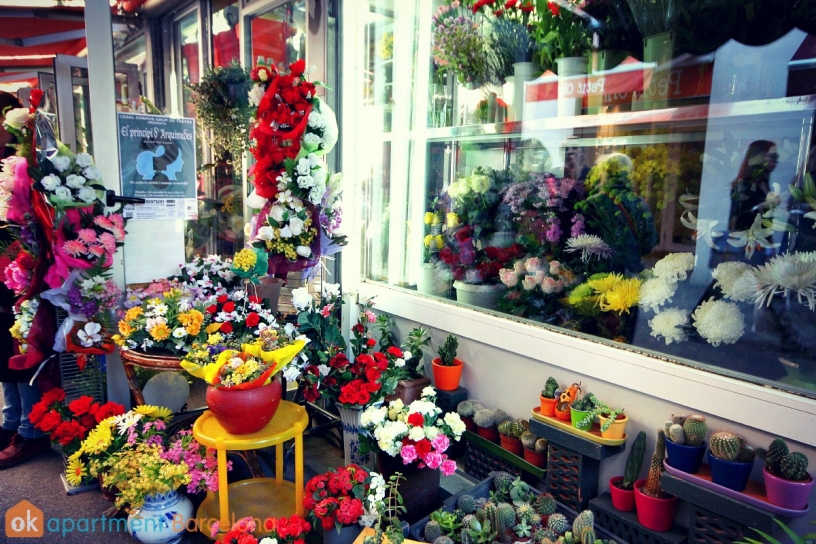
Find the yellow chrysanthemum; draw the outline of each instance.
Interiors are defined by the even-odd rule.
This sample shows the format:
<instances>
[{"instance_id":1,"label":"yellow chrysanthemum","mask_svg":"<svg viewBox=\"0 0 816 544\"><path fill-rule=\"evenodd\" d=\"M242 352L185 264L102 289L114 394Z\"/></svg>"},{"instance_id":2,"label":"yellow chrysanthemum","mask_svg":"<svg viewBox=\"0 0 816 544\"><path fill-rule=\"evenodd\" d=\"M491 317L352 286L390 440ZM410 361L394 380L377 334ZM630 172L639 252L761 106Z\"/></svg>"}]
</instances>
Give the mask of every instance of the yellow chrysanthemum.
<instances>
[{"instance_id":1,"label":"yellow chrysanthemum","mask_svg":"<svg viewBox=\"0 0 816 544\"><path fill-rule=\"evenodd\" d=\"M161 299L155 297L147 300L147 302L149 306L154 306L161 303ZM166 293L163 293L166 295L170 292Z\"/></svg>"},{"instance_id":2,"label":"yellow chrysanthemum","mask_svg":"<svg viewBox=\"0 0 816 544\"><path fill-rule=\"evenodd\" d=\"M150 336L157 341L161 341L167 339L170 335L171 332L169 328L166 324L156 324L149 332Z\"/></svg>"},{"instance_id":3,"label":"yellow chrysanthemum","mask_svg":"<svg viewBox=\"0 0 816 544\"><path fill-rule=\"evenodd\" d=\"M601 311L614 311L620 314L629 312L629 308L637 304L639 300L640 288L642 280L638 278L631 278L621 280L616 284L601 297L600 304Z\"/></svg>"},{"instance_id":4,"label":"yellow chrysanthemum","mask_svg":"<svg viewBox=\"0 0 816 544\"><path fill-rule=\"evenodd\" d=\"M424 223L425 225L429 225L433 223L435 214L432 212L426 212L424 215Z\"/></svg>"},{"instance_id":5,"label":"yellow chrysanthemum","mask_svg":"<svg viewBox=\"0 0 816 544\"><path fill-rule=\"evenodd\" d=\"M126 321L132 321L136 319L143 314L143 309L139 306L128 309L126 312L124 319Z\"/></svg>"},{"instance_id":6,"label":"yellow chrysanthemum","mask_svg":"<svg viewBox=\"0 0 816 544\"><path fill-rule=\"evenodd\" d=\"M250 270L257 264L257 256L255 252L249 249L243 249L234 255L233 265L237 268L248 272Z\"/></svg>"},{"instance_id":7,"label":"yellow chrysanthemum","mask_svg":"<svg viewBox=\"0 0 816 544\"><path fill-rule=\"evenodd\" d=\"M88 476L88 472L87 467L81 459L71 457L73 458L69 458L68 464L66 470L66 479L69 484L73 486L79 486L82 482L84 478Z\"/></svg>"},{"instance_id":8,"label":"yellow chrysanthemum","mask_svg":"<svg viewBox=\"0 0 816 544\"><path fill-rule=\"evenodd\" d=\"M125 337L129 337L133 333L133 329L127 321L120 321L118 324L118 328L121 335Z\"/></svg>"},{"instance_id":9,"label":"yellow chrysanthemum","mask_svg":"<svg viewBox=\"0 0 816 544\"><path fill-rule=\"evenodd\" d=\"M432 244L434 244L434 236L429 234L425 236L424 240L424 244L426 248L428 248L433 249Z\"/></svg>"},{"instance_id":10,"label":"yellow chrysanthemum","mask_svg":"<svg viewBox=\"0 0 816 544\"><path fill-rule=\"evenodd\" d=\"M185 327L186 332L191 336L196 336L199 334L201 326L200 323L193 323Z\"/></svg>"},{"instance_id":11,"label":"yellow chrysanthemum","mask_svg":"<svg viewBox=\"0 0 816 544\"><path fill-rule=\"evenodd\" d=\"M457 214L452 212L447 214L446 219L446 224L448 228L456 228L460 223L459 218Z\"/></svg>"},{"instance_id":12,"label":"yellow chrysanthemum","mask_svg":"<svg viewBox=\"0 0 816 544\"><path fill-rule=\"evenodd\" d=\"M623 276L619 274L610 274L604 277L596 279L591 279L586 283L598 293L603 294L615 287L619 282L623 280Z\"/></svg>"},{"instance_id":13,"label":"yellow chrysanthemum","mask_svg":"<svg viewBox=\"0 0 816 544\"><path fill-rule=\"evenodd\" d=\"M90 454L98 454L104 451L110 446L112 439L111 428L106 424L101 424L91 430L82 444L82 449Z\"/></svg>"},{"instance_id":14,"label":"yellow chrysanthemum","mask_svg":"<svg viewBox=\"0 0 816 544\"><path fill-rule=\"evenodd\" d=\"M213 333L215 334L209 334L207 341L207 343L212 344L218 344L222 342L224 338L222 334L218 333Z\"/></svg>"}]
</instances>

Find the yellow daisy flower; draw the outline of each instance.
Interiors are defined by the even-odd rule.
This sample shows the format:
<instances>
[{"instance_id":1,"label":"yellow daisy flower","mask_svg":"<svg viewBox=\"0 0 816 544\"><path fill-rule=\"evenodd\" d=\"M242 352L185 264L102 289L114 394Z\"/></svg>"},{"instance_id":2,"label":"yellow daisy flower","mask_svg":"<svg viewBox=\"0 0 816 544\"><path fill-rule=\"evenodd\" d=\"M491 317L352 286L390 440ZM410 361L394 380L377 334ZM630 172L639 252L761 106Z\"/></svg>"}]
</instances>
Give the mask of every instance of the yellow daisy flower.
<instances>
[{"instance_id":1,"label":"yellow daisy flower","mask_svg":"<svg viewBox=\"0 0 816 544\"><path fill-rule=\"evenodd\" d=\"M128 322L123 320L124 321L119 321L118 326L119 331L123 337L129 337L133 333L133 329Z\"/></svg>"},{"instance_id":2,"label":"yellow daisy flower","mask_svg":"<svg viewBox=\"0 0 816 544\"><path fill-rule=\"evenodd\" d=\"M132 321L136 319L143 314L143 309L139 306L127 309L124 320L127 321Z\"/></svg>"},{"instance_id":3,"label":"yellow daisy flower","mask_svg":"<svg viewBox=\"0 0 816 544\"><path fill-rule=\"evenodd\" d=\"M151 418L156 417L156 414L160 407L149 405L140 405L133 408L133 412L146 416Z\"/></svg>"},{"instance_id":4,"label":"yellow daisy flower","mask_svg":"<svg viewBox=\"0 0 816 544\"><path fill-rule=\"evenodd\" d=\"M109 426L100 424L92 430L89 433L82 445L83 450L90 454L99 454L106 450L110 445L112 441L111 431Z\"/></svg>"},{"instance_id":5,"label":"yellow daisy flower","mask_svg":"<svg viewBox=\"0 0 816 544\"><path fill-rule=\"evenodd\" d=\"M173 417L173 412L169 408L165 407L158 407L153 417L166 421L170 421Z\"/></svg>"},{"instance_id":6,"label":"yellow daisy flower","mask_svg":"<svg viewBox=\"0 0 816 544\"><path fill-rule=\"evenodd\" d=\"M162 323L156 325L151 329L149 333L152 338L157 341L161 341L167 339L170 335L171 331L167 325Z\"/></svg>"},{"instance_id":7,"label":"yellow daisy flower","mask_svg":"<svg viewBox=\"0 0 816 544\"><path fill-rule=\"evenodd\" d=\"M81 459L70 457L66 471L66 479L69 484L73 486L79 486L82 482L84 478L88 476L88 471L84 462Z\"/></svg>"}]
</instances>

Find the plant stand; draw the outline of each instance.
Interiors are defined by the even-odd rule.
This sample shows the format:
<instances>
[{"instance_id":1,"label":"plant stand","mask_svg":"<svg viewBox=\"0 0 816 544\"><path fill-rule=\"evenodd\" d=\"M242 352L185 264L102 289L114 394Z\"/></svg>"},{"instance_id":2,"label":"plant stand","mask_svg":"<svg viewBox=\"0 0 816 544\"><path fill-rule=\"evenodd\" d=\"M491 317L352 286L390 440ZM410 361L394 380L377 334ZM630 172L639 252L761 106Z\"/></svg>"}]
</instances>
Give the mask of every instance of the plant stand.
<instances>
[{"instance_id":1,"label":"plant stand","mask_svg":"<svg viewBox=\"0 0 816 544\"><path fill-rule=\"evenodd\" d=\"M622 512L614 507L609 493L605 493L589 501L589 507L594 514L596 527L600 527L631 544L685 544L688 540L685 529L675 525L671 531L663 532L653 531L644 527L639 523L636 512ZM706 540L696 540L693 542L721 542Z\"/></svg>"},{"instance_id":2,"label":"plant stand","mask_svg":"<svg viewBox=\"0 0 816 544\"><path fill-rule=\"evenodd\" d=\"M624 451L625 445L617 446L605 446L582 437L567 432L531 418L529 425L530 432L548 440L549 450L547 473L547 487L557 500L578 511L585 510L590 500L598 495L600 461L618 454Z\"/></svg>"},{"instance_id":3,"label":"plant stand","mask_svg":"<svg viewBox=\"0 0 816 544\"><path fill-rule=\"evenodd\" d=\"M436 404L445 412L456 412L459 403L467 399L468 397L467 389L461 386L456 389L457 390L449 391L436 390L437 396Z\"/></svg>"},{"instance_id":4,"label":"plant stand","mask_svg":"<svg viewBox=\"0 0 816 544\"><path fill-rule=\"evenodd\" d=\"M756 533L750 529L757 529L772 535L779 527L772 521L775 516L785 523L791 519L783 517L733 498L725 496L717 492L664 472L661 478L661 486L666 492L676 496L688 503L688 542L700 542L722 544L743 540L747 537L756 538Z\"/></svg>"},{"instance_id":5,"label":"plant stand","mask_svg":"<svg viewBox=\"0 0 816 544\"><path fill-rule=\"evenodd\" d=\"M466 444L465 471L468 475L480 480L487 478L493 471L504 471L518 477L534 487L546 477L546 471L526 461L521 457L515 455L496 444L470 431L466 431L462 437Z\"/></svg>"}]
</instances>

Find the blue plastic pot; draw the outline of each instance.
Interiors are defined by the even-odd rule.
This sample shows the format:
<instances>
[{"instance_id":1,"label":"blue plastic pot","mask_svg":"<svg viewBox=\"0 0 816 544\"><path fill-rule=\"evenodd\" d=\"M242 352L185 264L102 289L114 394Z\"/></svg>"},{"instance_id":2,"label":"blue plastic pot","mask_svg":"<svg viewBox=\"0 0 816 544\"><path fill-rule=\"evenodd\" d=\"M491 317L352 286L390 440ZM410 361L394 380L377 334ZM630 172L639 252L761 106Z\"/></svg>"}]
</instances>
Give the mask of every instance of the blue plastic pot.
<instances>
[{"instance_id":1,"label":"blue plastic pot","mask_svg":"<svg viewBox=\"0 0 816 544\"><path fill-rule=\"evenodd\" d=\"M694 474L699 472L706 450L706 442L699 446L693 446L675 443L668 439L666 440L667 460L668 464L672 467L687 473Z\"/></svg>"},{"instance_id":2,"label":"blue plastic pot","mask_svg":"<svg viewBox=\"0 0 816 544\"><path fill-rule=\"evenodd\" d=\"M753 462L734 462L721 460L712 455L709 450L709 463L711 470L712 480L714 483L736 491L741 492L745 489L753 467Z\"/></svg>"}]
</instances>

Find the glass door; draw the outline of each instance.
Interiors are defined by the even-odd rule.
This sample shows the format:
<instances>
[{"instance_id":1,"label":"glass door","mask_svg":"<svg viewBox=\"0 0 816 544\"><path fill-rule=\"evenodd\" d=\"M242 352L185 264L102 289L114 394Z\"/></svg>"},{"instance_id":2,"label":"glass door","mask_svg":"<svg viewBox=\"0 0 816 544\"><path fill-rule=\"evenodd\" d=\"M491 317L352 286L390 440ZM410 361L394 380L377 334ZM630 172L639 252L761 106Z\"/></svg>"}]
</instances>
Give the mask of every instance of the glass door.
<instances>
[{"instance_id":1,"label":"glass door","mask_svg":"<svg viewBox=\"0 0 816 544\"><path fill-rule=\"evenodd\" d=\"M71 148L74 153L85 152L93 154L92 143L92 129L90 121L90 96L87 63L87 59L83 58L63 55L57 55L54 61L55 84L58 116L59 132L62 141Z\"/></svg>"},{"instance_id":2,"label":"glass door","mask_svg":"<svg viewBox=\"0 0 816 544\"><path fill-rule=\"evenodd\" d=\"M289 65L301 59L306 59L307 29L306 25L307 19L306 0L288 0L248 18L250 63L254 65L260 58L264 59L267 63L272 62L282 71L286 71Z\"/></svg>"}]
</instances>

